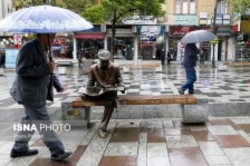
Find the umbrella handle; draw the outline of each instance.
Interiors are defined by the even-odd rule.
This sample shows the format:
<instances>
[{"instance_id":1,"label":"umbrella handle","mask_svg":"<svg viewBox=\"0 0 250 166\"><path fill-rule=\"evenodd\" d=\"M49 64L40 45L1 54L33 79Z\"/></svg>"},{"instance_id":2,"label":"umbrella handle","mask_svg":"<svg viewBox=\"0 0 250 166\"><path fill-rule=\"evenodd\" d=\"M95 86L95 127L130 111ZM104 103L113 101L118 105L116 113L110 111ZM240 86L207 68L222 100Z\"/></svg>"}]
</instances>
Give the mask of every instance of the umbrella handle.
<instances>
[{"instance_id":1,"label":"umbrella handle","mask_svg":"<svg viewBox=\"0 0 250 166\"><path fill-rule=\"evenodd\" d=\"M51 51L50 40L49 34L47 34L48 44L48 55L50 63L52 60L53 62L53 59L51 55Z\"/></svg>"}]
</instances>

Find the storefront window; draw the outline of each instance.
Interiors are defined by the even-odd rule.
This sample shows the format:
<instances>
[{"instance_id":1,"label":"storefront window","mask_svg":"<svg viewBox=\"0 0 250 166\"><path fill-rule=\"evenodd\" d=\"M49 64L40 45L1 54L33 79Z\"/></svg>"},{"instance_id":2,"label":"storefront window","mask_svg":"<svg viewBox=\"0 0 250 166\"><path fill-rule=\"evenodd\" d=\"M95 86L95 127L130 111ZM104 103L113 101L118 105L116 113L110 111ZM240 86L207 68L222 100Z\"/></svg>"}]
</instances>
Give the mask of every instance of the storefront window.
<instances>
[{"instance_id":1,"label":"storefront window","mask_svg":"<svg viewBox=\"0 0 250 166\"><path fill-rule=\"evenodd\" d=\"M132 60L134 55L134 38L132 37L117 37L115 38L114 55L114 59L123 59ZM107 45L109 50L111 50L111 37L108 37L108 45Z\"/></svg>"},{"instance_id":2,"label":"storefront window","mask_svg":"<svg viewBox=\"0 0 250 166\"><path fill-rule=\"evenodd\" d=\"M13 42L13 38L11 37L2 37L4 38L0 38L0 49L11 48L13 48L14 44Z\"/></svg>"},{"instance_id":3,"label":"storefront window","mask_svg":"<svg viewBox=\"0 0 250 166\"><path fill-rule=\"evenodd\" d=\"M97 53L99 49L104 48L104 43L103 39L77 39L77 54L81 54L83 55L82 57L86 59L96 59L97 57L96 58L96 53Z\"/></svg>"}]
</instances>

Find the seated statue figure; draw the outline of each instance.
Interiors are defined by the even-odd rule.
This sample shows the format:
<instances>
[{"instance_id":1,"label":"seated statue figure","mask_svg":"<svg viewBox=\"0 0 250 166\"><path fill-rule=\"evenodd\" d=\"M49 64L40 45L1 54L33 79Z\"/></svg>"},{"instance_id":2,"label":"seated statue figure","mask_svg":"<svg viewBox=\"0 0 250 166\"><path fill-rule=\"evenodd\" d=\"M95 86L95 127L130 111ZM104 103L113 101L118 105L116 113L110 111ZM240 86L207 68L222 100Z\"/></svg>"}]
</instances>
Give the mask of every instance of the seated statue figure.
<instances>
[{"instance_id":1,"label":"seated statue figure","mask_svg":"<svg viewBox=\"0 0 250 166\"><path fill-rule=\"evenodd\" d=\"M114 109L118 110L119 108L119 102L117 98L117 91L109 91L109 89L114 89L117 87L124 87L122 91L120 92L125 93L125 86L122 80L122 79L119 67L111 62L110 61L110 53L107 49L102 49L98 51L97 55L100 61L96 64L92 65L88 76L88 80L86 85L86 89L87 93L91 94L94 88L95 89L101 89L101 91L106 93L100 93L100 96L98 96L98 100L105 100L105 106L104 112L99 128L99 135L103 138L107 136L107 126L114 110Z\"/></svg>"}]
</instances>

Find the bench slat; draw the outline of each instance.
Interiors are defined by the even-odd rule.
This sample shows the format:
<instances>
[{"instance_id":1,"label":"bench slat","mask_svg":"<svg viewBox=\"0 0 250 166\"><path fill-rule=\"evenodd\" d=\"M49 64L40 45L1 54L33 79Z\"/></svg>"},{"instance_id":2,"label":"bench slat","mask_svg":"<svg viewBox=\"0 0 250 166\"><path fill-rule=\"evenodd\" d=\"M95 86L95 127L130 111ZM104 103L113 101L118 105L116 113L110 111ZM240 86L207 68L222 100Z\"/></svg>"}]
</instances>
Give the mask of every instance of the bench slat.
<instances>
[{"instance_id":1,"label":"bench slat","mask_svg":"<svg viewBox=\"0 0 250 166\"><path fill-rule=\"evenodd\" d=\"M119 100L121 105L146 105L173 104L197 104L197 100L194 96L190 95L163 95L159 96L119 96ZM73 100L72 106L74 107L93 106L101 106L105 105L105 101L97 101L96 99L90 98L84 98L84 100L80 98L79 98L74 101Z\"/></svg>"}]
</instances>

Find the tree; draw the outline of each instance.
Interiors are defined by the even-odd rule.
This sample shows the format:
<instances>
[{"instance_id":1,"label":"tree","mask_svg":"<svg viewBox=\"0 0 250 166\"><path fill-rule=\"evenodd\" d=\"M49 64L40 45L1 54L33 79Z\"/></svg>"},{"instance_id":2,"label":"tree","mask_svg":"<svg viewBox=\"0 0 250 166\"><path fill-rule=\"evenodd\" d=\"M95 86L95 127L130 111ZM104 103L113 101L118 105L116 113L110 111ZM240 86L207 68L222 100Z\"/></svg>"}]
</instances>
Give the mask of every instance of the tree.
<instances>
[{"instance_id":1,"label":"tree","mask_svg":"<svg viewBox=\"0 0 250 166\"><path fill-rule=\"evenodd\" d=\"M93 2L93 0L63 0L63 1L65 4L67 9L75 10L76 13L80 13L84 11L87 7L87 5Z\"/></svg>"},{"instance_id":2,"label":"tree","mask_svg":"<svg viewBox=\"0 0 250 166\"><path fill-rule=\"evenodd\" d=\"M88 8L87 9L83 11L82 16L89 21L93 23L101 23L105 20L111 22L112 29L111 48L111 60L113 61L114 50L115 30L115 25L125 17L132 16L135 14L137 14L141 16L150 16L159 17L164 16L165 12L162 8L162 4L164 4L165 0L101 0L100 5L96 6L88 6Z\"/></svg>"},{"instance_id":3,"label":"tree","mask_svg":"<svg viewBox=\"0 0 250 166\"><path fill-rule=\"evenodd\" d=\"M249 10L250 4L250 0L227 0L228 3L231 8L231 10L234 14L236 12L242 14L240 15L244 15L247 10Z\"/></svg>"}]
</instances>

